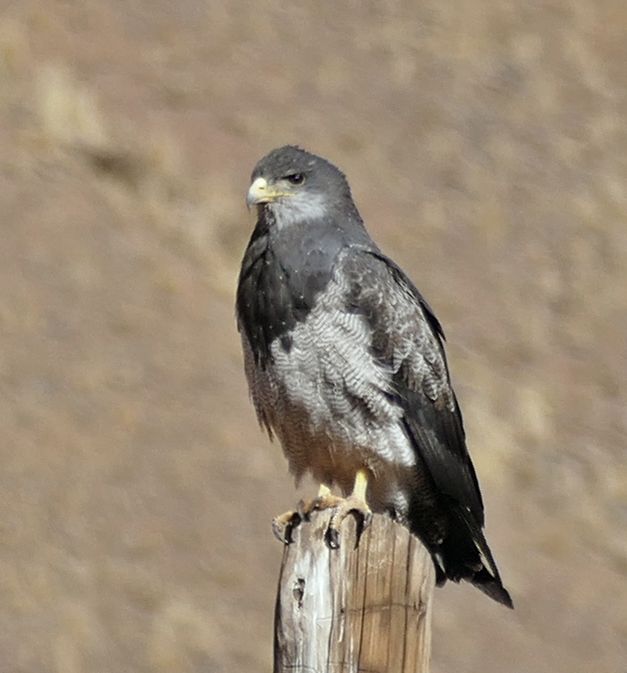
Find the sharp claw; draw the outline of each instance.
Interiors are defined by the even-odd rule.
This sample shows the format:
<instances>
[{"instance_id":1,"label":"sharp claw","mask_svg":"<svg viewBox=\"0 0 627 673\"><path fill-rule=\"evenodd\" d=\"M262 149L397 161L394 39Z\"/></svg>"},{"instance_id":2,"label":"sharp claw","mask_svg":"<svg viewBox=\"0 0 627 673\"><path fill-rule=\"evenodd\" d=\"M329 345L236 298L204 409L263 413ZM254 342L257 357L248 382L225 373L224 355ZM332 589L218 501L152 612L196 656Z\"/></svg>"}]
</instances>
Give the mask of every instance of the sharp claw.
<instances>
[{"instance_id":1,"label":"sharp claw","mask_svg":"<svg viewBox=\"0 0 627 673\"><path fill-rule=\"evenodd\" d=\"M340 535L339 530L345 518L350 514L354 515L356 523L355 549L357 547L363 533L371 523L373 515L371 511L365 506L357 505L349 509L341 508L332 515L324 538L331 549L338 549L340 545Z\"/></svg>"},{"instance_id":2,"label":"sharp claw","mask_svg":"<svg viewBox=\"0 0 627 673\"><path fill-rule=\"evenodd\" d=\"M303 519L301 515L297 512L294 512L291 518L287 524L285 528L285 536L286 544L291 544L293 541L292 534L295 528L299 526Z\"/></svg>"},{"instance_id":3,"label":"sharp claw","mask_svg":"<svg viewBox=\"0 0 627 673\"><path fill-rule=\"evenodd\" d=\"M358 547L361 537L364 532L371 524L373 516L372 512L369 510L354 509L350 512L354 514L356 521L355 549Z\"/></svg>"},{"instance_id":4,"label":"sharp claw","mask_svg":"<svg viewBox=\"0 0 627 673\"><path fill-rule=\"evenodd\" d=\"M338 549L340 545L339 538L339 531L334 527L330 524L326 531L325 536L325 540L330 549Z\"/></svg>"},{"instance_id":5,"label":"sharp claw","mask_svg":"<svg viewBox=\"0 0 627 673\"><path fill-rule=\"evenodd\" d=\"M340 529L345 518L351 514L356 518L356 531L355 548L359 544L362 534L371 523L373 515L363 498L353 495L345 499L333 496L329 493L322 493L312 500L300 500L296 511L287 512L275 518L272 523L273 532L276 538L284 544L291 544L293 540L292 534L295 528L304 521L309 521L312 512L328 509L333 509L325 534L325 541L330 549L338 549L340 545Z\"/></svg>"},{"instance_id":6,"label":"sharp claw","mask_svg":"<svg viewBox=\"0 0 627 673\"><path fill-rule=\"evenodd\" d=\"M272 522L272 527L273 533L278 540L284 544L290 544L293 542L292 533L295 528L302 522L303 518L299 512L290 512L274 518Z\"/></svg>"}]
</instances>

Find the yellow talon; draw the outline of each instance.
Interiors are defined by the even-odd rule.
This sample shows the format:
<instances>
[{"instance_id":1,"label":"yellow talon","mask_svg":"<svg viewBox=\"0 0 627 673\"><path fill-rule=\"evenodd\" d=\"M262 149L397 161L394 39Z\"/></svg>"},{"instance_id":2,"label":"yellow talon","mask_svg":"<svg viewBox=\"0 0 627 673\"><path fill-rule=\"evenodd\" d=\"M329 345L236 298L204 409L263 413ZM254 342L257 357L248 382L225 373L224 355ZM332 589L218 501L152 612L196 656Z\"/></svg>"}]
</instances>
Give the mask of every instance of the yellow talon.
<instances>
[{"instance_id":1,"label":"yellow talon","mask_svg":"<svg viewBox=\"0 0 627 673\"><path fill-rule=\"evenodd\" d=\"M339 547L339 530L342 523L349 514L353 514L357 521L357 543L363 532L371 522L372 513L366 501L366 497L369 475L368 470L361 468L356 474L352 493L346 498L333 495L329 486L321 482L317 497L307 501L300 500L297 511L289 511L273 519L273 530L276 537L285 544L292 543L292 532L303 520L307 520L312 512L333 509L325 537L329 546L334 549Z\"/></svg>"},{"instance_id":2,"label":"yellow talon","mask_svg":"<svg viewBox=\"0 0 627 673\"><path fill-rule=\"evenodd\" d=\"M343 499L332 494L330 487L323 483L320 483L317 497L307 501L303 500L299 501L298 510L302 517L306 519L315 511L320 511L337 507L341 503Z\"/></svg>"},{"instance_id":3,"label":"yellow talon","mask_svg":"<svg viewBox=\"0 0 627 673\"><path fill-rule=\"evenodd\" d=\"M372 512L366 501L366 494L369 476L367 470L362 468L356 473L353 490L350 496L341 500L331 518L326 534L326 538L328 545L332 548L339 548L339 530L343 521L349 514L353 514L356 518L357 522L357 544L363 532L370 524L372 517Z\"/></svg>"}]
</instances>

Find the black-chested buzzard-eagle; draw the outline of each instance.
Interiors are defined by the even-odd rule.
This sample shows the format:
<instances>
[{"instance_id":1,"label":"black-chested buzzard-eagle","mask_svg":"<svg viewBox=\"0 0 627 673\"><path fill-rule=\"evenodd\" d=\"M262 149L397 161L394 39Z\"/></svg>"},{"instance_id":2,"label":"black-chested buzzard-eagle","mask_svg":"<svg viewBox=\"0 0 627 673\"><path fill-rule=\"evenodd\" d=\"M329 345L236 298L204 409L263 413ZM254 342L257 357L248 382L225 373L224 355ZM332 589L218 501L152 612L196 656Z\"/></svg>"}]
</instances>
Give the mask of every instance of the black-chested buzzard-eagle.
<instances>
[{"instance_id":1,"label":"black-chested buzzard-eagle","mask_svg":"<svg viewBox=\"0 0 627 673\"><path fill-rule=\"evenodd\" d=\"M246 375L261 425L279 438L293 474L298 478L309 471L321 486L312 508L333 508L327 539L337 545L337 529L349 511L387 512L410 528L432 553L438 582L468 580L496 601L513 606L483 534L484 512L478 481L467 449L460 410L450 381L443 344L443 331L433 311L405 273L375 245L364 226L344 175L330 162L296 147L288 146L272 151L255 166L246 202L257 209L258 219L242 262L237 293L237 317L243 345ZM341 490L344 499L331 494L333 485Z\"/></svg>"}]
</instances>

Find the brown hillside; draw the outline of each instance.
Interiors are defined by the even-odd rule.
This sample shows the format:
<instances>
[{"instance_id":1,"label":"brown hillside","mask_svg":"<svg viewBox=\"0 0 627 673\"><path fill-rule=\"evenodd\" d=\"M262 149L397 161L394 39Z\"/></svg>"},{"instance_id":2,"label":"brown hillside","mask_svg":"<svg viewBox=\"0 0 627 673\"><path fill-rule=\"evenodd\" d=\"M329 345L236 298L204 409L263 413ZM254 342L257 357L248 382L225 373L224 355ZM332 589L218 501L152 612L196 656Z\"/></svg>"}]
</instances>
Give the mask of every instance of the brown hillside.
<instances>
[{"instance_id":1,"label":"brown hillside","mask_svg":"<svg viewBox=\"0 0 627 673\"><path fill-rule=\"evenodd\" d=\"M276 145L292 141L326 156L346 170L369 228L382 247L404 266L438 312L447 332L451 364L486 502L488 537L518 608L511 614L469 587L449 586L436 594L433 673L624 673L627 662L627 130L627 5L617 0L542 0L538 2L451 0L304 3L137 0L22 0L0 8L0 415L3 438L0 477L0 671L50 673L258 672L270 670L273 598L281 548L270 534L269 521L298 499L280 451L259 432L245 386L232 300L239 261L252 224L243 201L255 160Z\"/></svg>"}]
</instances>

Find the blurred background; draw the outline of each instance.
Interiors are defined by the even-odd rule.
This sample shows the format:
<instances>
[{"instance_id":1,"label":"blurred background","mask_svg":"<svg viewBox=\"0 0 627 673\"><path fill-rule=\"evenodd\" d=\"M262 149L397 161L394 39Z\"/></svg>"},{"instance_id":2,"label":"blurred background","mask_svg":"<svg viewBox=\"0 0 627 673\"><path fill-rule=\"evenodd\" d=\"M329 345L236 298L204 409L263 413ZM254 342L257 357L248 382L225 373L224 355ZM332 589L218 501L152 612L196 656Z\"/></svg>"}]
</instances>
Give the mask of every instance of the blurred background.
<instances>
[{"instance_id":1,"label":"blurred background","mask_svg":"<svg viewBox=\"0 0 627 673\"><path fill-rule=\"evenodd\" d=\"M621 0L541 0L537 2L458 0L318 2L161 0L19 0L0 8L0 452L0 670L26 673L271 671L273 601L282 548L270 534L270 519L298 500L280 450L260 433L247 395L233 306L238 265L253 224L243 200L256 159L278 144L297 143L331 159L348 173L358 205L375 239L406 269L437 311L448 336L449 356L486 502L488 537L517 607L512 614L469 587L450 585L436 593L433 673L624 673L627 665L627 484L625 383L627 375L627 5Z\"/></svg>"}]
</instances>

